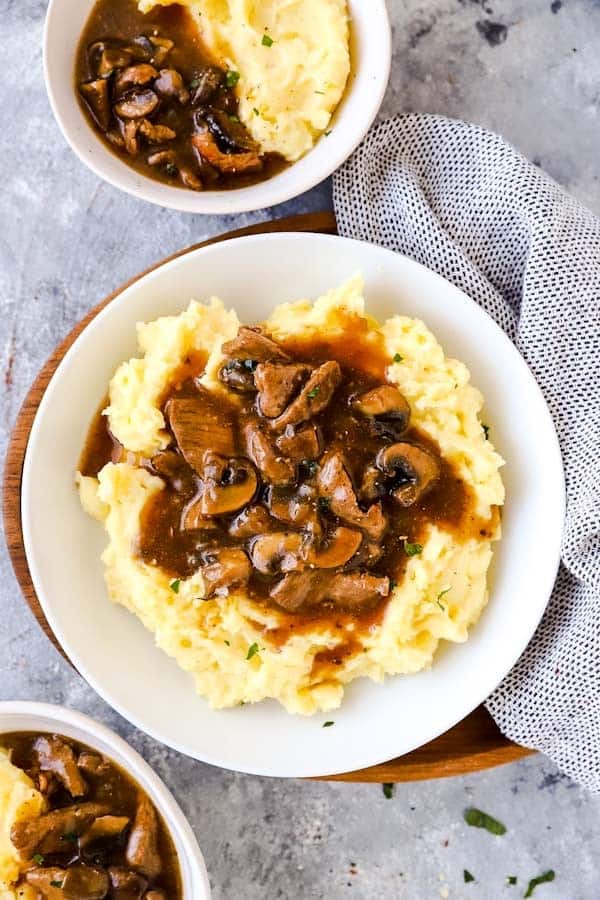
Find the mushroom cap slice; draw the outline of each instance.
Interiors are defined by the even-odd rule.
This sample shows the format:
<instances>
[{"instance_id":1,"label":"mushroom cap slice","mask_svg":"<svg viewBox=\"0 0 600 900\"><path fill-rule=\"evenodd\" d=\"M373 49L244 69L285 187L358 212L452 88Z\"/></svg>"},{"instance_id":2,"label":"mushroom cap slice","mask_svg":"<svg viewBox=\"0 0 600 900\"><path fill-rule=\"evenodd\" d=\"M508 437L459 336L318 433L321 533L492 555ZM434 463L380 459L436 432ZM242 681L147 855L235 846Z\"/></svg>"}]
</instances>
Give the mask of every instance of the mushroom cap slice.
<instances>
[{"instance_id":1,"label":"mushroom cap slice","mask_svg":"<svg viewBox=\"0 0 600 900\"><path fill-rule=\"evenodd\" d=\"M379 503L373 504L366 513L359 507L350 476L348 472L342 455L336 451L330 451L323 457L317 479L320 496L328 502L332 513L347 523L363 530L375 541L380 540L387 526L387 521Z\"/></svg>"},{"instance_id":2,"label":"mushroom cap slice","mask_svg":"<svg viewBox=\"0 0 600 900\"><path fill-rule=\"evenodd\" d=\"M318 549L312 549L308 557L308 562L317 568L331 569L342 566L351 559L358 550L362 542L362 534L356 530L340 526L334 530L328 540Z\"/></svg>"},{"instance_id":3,"label":"mushroom cap slice","mask_svg":"<svg viewBox=\"0 0 600 900\"><path fill-rule=\"evenodd\" d=\"M124 95L115 105L115 111L121 118L130 119L142 118L152 114L156 109L160 102L158 97L151 89L133 89Z\"/></svg>"},{"instance_id":4,"label":"mushroom cap slice","mask_svg":"<svg viewBox=\"0 0 600 900\"><path fill-rule=\"evenodd\" d=\"M410 418L410 405L402 393L392 384L383 384L354 399L352 407L363 415L377 420L376 430L385 432L390 431L395 436L399 436L407 429Z\"/></svg>"},{"instance_id":5,"label":"mushroom cap slice","mask_svg":"<svg viewBox=\"0 0 600 900\"><path fill-rule=\"evenodd\" d=\"M388 446L379 451L376 461L377 466L384 474L392 479L391 494L403 507L409 507L419 500L436 482L440 474L440 465L438 461L431 453L416 445L406 442L400 442Z\"/></svg>"},{"instance_id":6,"label":"mushroom cap slice","mask_svg":"<svg viewBox=\"0 0 600 900\"><path fill-rule=\"evenodd\" d=\"M250 461L242 458L229 458L223 457L211 451L207 451L204 456L201 474L202 488L199 510L202 516L211 516L222 515L237 511L250 502L253 498L256 492L258 481L256 472Z\"/></svg>"},{"instance_id":7,"label":"mushroom cap slice","mask_svg":"<svg viewBox=\"0 0 600 900\"><path fill-rule=\"evenodd\" d=\"M304 567L305 560L304 537L298 532L277 532L258 536L254 539L250 548L250 554L254 567L261 573L266 575L278 572L290 572Z\"/></svg>"}]
</instances>

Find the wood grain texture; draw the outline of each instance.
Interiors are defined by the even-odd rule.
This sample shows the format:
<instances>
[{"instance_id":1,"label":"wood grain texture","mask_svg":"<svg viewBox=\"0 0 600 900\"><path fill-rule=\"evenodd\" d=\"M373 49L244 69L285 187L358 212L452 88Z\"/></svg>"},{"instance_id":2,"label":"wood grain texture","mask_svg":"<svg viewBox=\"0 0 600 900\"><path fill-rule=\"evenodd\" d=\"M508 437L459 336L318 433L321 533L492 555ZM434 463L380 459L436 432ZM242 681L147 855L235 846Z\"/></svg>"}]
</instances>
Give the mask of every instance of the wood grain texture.
<instances>
[{"instance_id":1,"label":"wood grain texture","mask_svg":"<svg viewBox=\"0 0 600 900\"><path fill-rule=\"evenodd\" d=\"M20 500L23 465L30 432L37 409L50 380L68 349L93 318L126 288L162 264L201 247L229 239L253 234L292 231L336 233L336 225L333 213L326 212L308 214L270 221L220 235L176 253L136 276L109 295L79 322L51 355L32 385L22 405L10 439L5 465L3 489L3 508L5 536L14 571L24 596L41 628L63 656L69 661L46 620L34 589L26 558L22 534ZM452 729L430 743L398 759L363 770L336 776L334 780L373 782L398 782L450 776L477 771L515 760L534 752L514 744L503 736L486 710L481 706Z\"/></svg>"}]
</instances>

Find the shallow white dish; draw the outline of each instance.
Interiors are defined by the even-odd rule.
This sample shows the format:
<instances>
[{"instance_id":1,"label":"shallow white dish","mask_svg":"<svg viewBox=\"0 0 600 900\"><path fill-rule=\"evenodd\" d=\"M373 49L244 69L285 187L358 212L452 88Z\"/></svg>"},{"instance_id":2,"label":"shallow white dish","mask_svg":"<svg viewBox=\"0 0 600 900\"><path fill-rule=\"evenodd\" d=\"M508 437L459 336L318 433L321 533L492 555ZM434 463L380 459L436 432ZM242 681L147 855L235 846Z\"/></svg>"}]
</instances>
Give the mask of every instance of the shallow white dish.
<instances>
[{"instance_id":1,"label":"shallow white dish","mask_svg":"<svg viewBox=\"0 0 600 900\"><path fill-rule=\"evenodd\" d=\"M328 177L348 158L367 132L379 109L387 86L391 62L391 35L385 0L347 0L351 21L353 67L345 93L330 126L331 134L322 137L310 152L273 178L253 186L235 190L196 192L160 183L138 173L107 148L84 115L76 96L74 85L75 54L82 31L95 0L50 0L46 18L44 38L44 67L46 86L52 110L66 140L77 155L96 175L118 188L137 197L162 206L187 212L210 214L232 214L269 207L288 200L310 189Z\"/></svg>"},{"instance_id":2,"label":"shallow white dish","mask_svg":"<svg viewBox=\"0 0 600 900\"><path fill-rule=\"evenodd\" d=\"M148 795L163 818L171 834L178 854L182 878L184 900L210 900L211 891L203 857L192 830L183 813L172 795L157 775L136 751L109 729L87 716L62 706L33 702L0 702L0 735L16 731L49 732L58 733L88 745L113 760L135 779Z\"/></svg>"},{"instance_id":3,"label":"shallow white dish","mask_svg":"<svg viewBox=\"0 0 600 900\"><path fill-rule=\"evenodd\" d=\"M318 234L273 234L247 237L202 248L165 264L120 293L87 327L69 350L46 390L32 428L23 472L22 509L24 542L35 589L51 627L79 671L106 700L140 728L174 748L206 762L241 771L274 776L316 776L355 770L406 753L447 730L482 702L514 664L531 637L544 611L557 570L564 512L563 469L553 424L538 386L510 340L474 302L444 279L405 257L365 243ZM507 462L503 472L507 493L502 542L496 548L489 605L467 643L442 647L430 672L388 679L381 685L363 679L350 685L340 711L308 718L290 716L273 701L216 713L194 693L191 678L154 646L152 637L132 615L108 602L99 558L106 541L102 527L82 513L74 484L74 473L89 423L118 363L136 353L135 322L181 311L193 296L202 301L214 294L236 309L242 322L260 322L277 303L319 295L360 268L365 275L368 310L381 319L398 312L424 319L449 354L468 364L474 384L484 392L493 441ZM335 720L335 727L321 728L325 719Z\"/></svg>"}]
</instances>

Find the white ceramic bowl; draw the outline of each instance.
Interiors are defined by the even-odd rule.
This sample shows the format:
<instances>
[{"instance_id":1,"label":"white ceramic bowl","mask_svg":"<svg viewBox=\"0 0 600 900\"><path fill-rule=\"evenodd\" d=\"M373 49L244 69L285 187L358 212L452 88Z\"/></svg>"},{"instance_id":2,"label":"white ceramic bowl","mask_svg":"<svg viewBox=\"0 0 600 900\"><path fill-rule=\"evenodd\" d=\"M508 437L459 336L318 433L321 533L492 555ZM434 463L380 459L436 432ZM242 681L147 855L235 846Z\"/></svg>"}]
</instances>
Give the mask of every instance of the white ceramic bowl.
<instances>
[{"instance_id":1,"label":"white ceramic bowl","mask_svg":"<svg viewBox=\"0 0 600 900\"><path fill-rule=\"evenodd\" d=\"M16 731L49 732L58 733L87 745L113 760L132 776L148 795L163 818L173 839L178 855L182 876L184 900L210 900L211 892L204 860L192 829L171 793L142 757L122 739L109 729L87 716L61 706L34 702L15 701L11 702L0 702L0 735Z\"/></svg>"},{"instance_id":2,"label":"white ceramic bowl","mask_svg":"<svg viewBox=\"0 0 600 900\"><path fill-rule=\"evenodd\" d=\"M326 178L347 159L363 138L379 110L387 85L391 61L391 34L384 0L348 0L352 24L352 44L353 68L345 94L333 120L330 134L321 138L309 153L273 178L253 186L235 190L196 192L153 181L137 172L108 150L86 118L75 95L74 80L75 55L80 35L95 0L50 0L46 20L44 42L44 64L46 85L53 112L67 142L83 162L97 175L117 187L137 197L162 206L193 213L214 214L232 214L273 206L305 192Z\"/></svg>"},{"instance_id":3,"label":"white ceramic bowl","mask_svg":"<svg viewBox=\"0 0 600 900\"><path fill-rule=\"evenodd\" d=\"M295 233L246 237L205 247L168 262L123 291L82 332L60 364L43 397L31 433L23 471L22 516L26 552L35 588L51 627L79 671L106 700L140 728L169 745L199 759L228 768L265 775L310 776L338 773L378 763L412 750L450 728L484 700L513 665L532 636L547 603L557 568L564 512L563 468L553 424L537 384L513 344L481 308L455 287L412 260L379 247L334 236ZM503 471L507 492L502 541L496 549L490 602L466 644L442 646L431 670L414 676L390 677L381 685L364 678L351 684L339 711L312 717L290 716L274 701L214 712L195 694L191 678L155 646L152 637L132 615L108 602L100 557L107 540L102 527L82 512L74 485L74 473L88 427L118 363L136 354L135 322L181 312L193 296L201 301L215 294L237 309L241 322L260 322L277 303L318 296L359 269L365 274L368 310L380 319L399 312L424 319L450 355L466 362L487 403L486 415L494 442L508 463ZM321 728L324 719L335 720L335 727Z\"/></svg>"}]
</instances>

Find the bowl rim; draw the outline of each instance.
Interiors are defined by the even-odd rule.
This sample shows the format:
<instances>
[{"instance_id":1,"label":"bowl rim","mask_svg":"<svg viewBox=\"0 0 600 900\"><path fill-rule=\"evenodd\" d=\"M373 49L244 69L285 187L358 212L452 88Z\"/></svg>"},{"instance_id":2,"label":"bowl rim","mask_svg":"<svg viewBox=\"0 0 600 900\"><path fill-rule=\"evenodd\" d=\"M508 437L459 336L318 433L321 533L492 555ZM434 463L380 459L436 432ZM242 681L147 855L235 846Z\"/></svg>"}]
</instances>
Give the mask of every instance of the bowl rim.
<instances>
[{"instance_id":1,"label":"bowl rim","mask_svg":"<svg viewBox=\"0 0 600 900\"><path fill-rule=\"evenodd\" d=\"M360 38L378 46L381 65L377 71L368 73L372 81L370 93L371 100L363 116L357 117L360 126L352 130L346 140L341 143L334 138L327 146L331 150L317 171L310 167L308 161L324 136L302 157L271 178L252 186L224 191L195 192L191 190L164 184L140 174L120 160L115 172L108 172L103 161L103 154L85 153L82 140L70 125L64 112L57 85L52 75L50 41L55 23L60 20L62 0L49 0L43 30L43 62L44 80L50 107L65 141L81 162L99 178L116 188L132 196L160 207L195 214L217 215L245 213L269 208L295 198L316 186L333 174L351 155L362 141L375 119L380 108L388 85L392 59L392 33L385 0L369 0L372 27L362 30ZM353 94L360 69L350 73L343 96L334 113L334 121L339 111ZM110 153L91 127L80 110L81 117L104 152ZM353 22L352 3L357 0L347 0L349 7L349 20ZM79 106L73 89L73 101Z\"/></svg>"},{"instance_id":2,"label":"bowl rim","mask_svg":"<svg viewBox=\"0 0 600 900\"><path fill-rule=\"evenodd\" d=\"M0 701L0 735L16 731L48 732L52 731L79 741L109 757L118 765L122 767L151 798L161 815L176 846L182 876L193 888L188 900L210 900L211 890L203 854L189 822L166 784L144 758L130 744L108 727L90 716L62 705L35 701ZM22 727L5 729L4 724L7 719L24 719ZM110 748L110 753L104 749L103 744ZM185 892L184 900L189 896ZM79 734L86 735L82 739Z\"/></svg>"},{"instance_id":3,"label":"bowl rim","mask_svg":"<svg viewBox=\"0 0 600 900\"><path fill-rule=\"evenodd\" d=\"M374 253L402 258L404 265L454 294L460 302L476 308L478 317L494 330L494 340L508 352L536 398L536 403L543 405L547 424L551 429L551 440L544 453L556 469L556 481L553 496L554 509L560 511L560 529L553 529L553 543L546 546L544 571L538 581L538 598L534 610L527 613L526 627L511 644L500 673L478 679L476 691L458 717L452 711L451 718L440 727L438 723L418 745L398 752L403 753L434 738L455 724L483 701L512 667L527 646L546 608L560 559L560 544L565 508L564 475L557 436L547 405L531 371L513 343L483 308L462 291L437 273L410 258L364 242L332 235L291 232L278 232L274 234L258 234L201 247L184 256L197 256L231 249L233 242L242 240L249 246L267 238L271 244L291 240L300 243L308 238L316 238L331 245L341 241L350 245L368 245ZM164 732L142 722L139 716L114 698L112 691L101 687L95 675L90 676L88 667L72 649L69 641L65 642L61 627L57 627L55 616L38 587L41 582L36 563L31 557L32 543L27 511L24 507L23 518L23 533L32 579L49 624L86 679L115 709L143 731L181 752L214 765L252 774L280 777L305 777L339 774L359 767L379 764L390 758L390 753L381 751L366 758L358 765L339 764L317 771L300 770L289 768L274 772L268 767L238 762L229 764L204 751L201 755L179 738L166 736ZM63 374L76 352L79 338L89 326L110 316L113 302L125 303L131 288L140 289L141 279L117 294L82 331L62 359L45 391L33 424L25 459L23 478L23 498L30 491L31 465L30 450L38 435L42 412L56 387L52 383L61 369ZM181 265L182 256L162 263L143 279L150 278L160 269Z\"/></svg>"}]
</instances>

